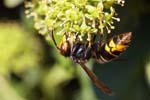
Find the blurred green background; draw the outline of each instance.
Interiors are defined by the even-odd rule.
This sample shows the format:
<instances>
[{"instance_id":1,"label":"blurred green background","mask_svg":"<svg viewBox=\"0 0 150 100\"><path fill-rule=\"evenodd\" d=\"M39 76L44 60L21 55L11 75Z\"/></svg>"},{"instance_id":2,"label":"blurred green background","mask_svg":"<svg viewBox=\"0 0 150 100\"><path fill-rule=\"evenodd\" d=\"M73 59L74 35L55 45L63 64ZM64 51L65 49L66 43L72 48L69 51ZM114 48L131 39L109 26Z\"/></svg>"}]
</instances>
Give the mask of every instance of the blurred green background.
<instances>
[{"instance_id":1,"label":"blurred green background","mask_svg":"<svg viewBox=\"0 0 150 100\"><path fill-rule=\"evenodd\" d=\"M114 61L107 64L100 65L92 60L87 65L93 68L93 70L98 77L113 90L115 96L108 96L104 94L93 85L83 70L77 65L73 63L70 59L62 57L52 43L47 42L44 37L37 33L37 32L34 28L32 19L26 19L24 12L24 5L23 0L0 0L0 100L150 100L150 35L150 4L149 0L126 0L125 6L120 8L119 6L117 9L118 15L122 21L116 24L116 28L112 33L121 33L130 31L133 32L133 36L131 45L127 50L120 58L125 59L125 61Z\"/></svg>"}]
</instances>

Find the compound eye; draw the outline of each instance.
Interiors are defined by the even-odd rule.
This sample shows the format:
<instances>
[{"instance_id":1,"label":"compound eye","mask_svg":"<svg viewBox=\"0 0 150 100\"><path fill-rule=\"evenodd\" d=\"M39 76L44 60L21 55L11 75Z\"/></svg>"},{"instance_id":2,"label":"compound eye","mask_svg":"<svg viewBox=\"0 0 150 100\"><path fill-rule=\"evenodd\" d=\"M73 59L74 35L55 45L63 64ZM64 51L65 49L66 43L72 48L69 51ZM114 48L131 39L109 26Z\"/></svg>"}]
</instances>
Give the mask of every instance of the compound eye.
<instances>
[{"instance_id":1,"label":"compound eye","mask_svg":"<svg viewBox=\"0 0 150 100\"><path fill-rule=\"evenodd\" d=\"M70 56L70 50L71 50L69 41L66 39L66 36L64 36L60 44L60 52L63 56L67 57Z\"/></svg>"},{"instance_id":2,"label":"compound eye","mask_svg":"<svg viewBox=\"0 0 150 100\"><path fill-rule=\"evenodd\" d=\"M62 55L68 57L66 56L70 56L70 46L68 42L63 43L60 47L60 52Z\"/></svg>"}]
</instances>

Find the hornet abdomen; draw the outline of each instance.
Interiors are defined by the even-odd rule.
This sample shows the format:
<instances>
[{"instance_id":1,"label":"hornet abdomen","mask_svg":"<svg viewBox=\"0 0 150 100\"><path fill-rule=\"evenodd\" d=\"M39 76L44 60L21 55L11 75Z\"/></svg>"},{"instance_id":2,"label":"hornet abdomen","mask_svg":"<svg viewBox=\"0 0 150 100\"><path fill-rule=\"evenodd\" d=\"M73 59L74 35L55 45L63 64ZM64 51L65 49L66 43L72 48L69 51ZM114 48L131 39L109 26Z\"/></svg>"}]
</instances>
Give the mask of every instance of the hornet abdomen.
<instances>
[{"instance_id":1,"label":"hornet abdomen","mask_svg":"<svg viewBox=\"0 0 150 100\"><path fill-rule=\"evenodd\" d=\"M131 41L132 34L131 32L127 32L129 33L120 34L113 37L107 41L102 45L101 46L99 50L97 51L96 52L96 60L100 63L104 63L109 62L117 58L118 58L118 56L126 50L129 46L130 41Z\"/></svg>"}]
</instances>

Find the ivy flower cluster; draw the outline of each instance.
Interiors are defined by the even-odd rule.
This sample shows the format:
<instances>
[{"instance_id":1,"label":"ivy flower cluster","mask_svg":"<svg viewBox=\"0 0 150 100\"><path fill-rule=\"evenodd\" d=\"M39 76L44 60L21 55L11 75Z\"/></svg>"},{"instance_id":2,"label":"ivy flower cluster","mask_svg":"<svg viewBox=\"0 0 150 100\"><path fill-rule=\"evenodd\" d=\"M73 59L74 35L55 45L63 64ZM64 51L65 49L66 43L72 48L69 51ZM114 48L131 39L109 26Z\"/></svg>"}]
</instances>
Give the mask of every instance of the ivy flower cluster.
<instances>
[{"instance_id":1,"label":"ivy flower cluster","mask_svg":"<svg viewBox=\"0 0 150 100\"><path fill-rule=\"evenodd\" d=\"M115 10L114 5L117 5L124 6L125 1L123 0L33 0L29 1L26 1L25 4L26 9L25 13L27 14L27 17L33 17L35 24L34 24L36 29L42 34L46 36L49 31L49 30L53 30L54 34L61 35L62 35L65 33L69 33L73 34L78 33L82 35L80 36L84 36L86 34L100 33L101 34L107 34L111 33L111 30L115 28L114 23L114 21L120 21L120 19L116 17L117 15L116 11Z\"/></svg>"}]
</instances>

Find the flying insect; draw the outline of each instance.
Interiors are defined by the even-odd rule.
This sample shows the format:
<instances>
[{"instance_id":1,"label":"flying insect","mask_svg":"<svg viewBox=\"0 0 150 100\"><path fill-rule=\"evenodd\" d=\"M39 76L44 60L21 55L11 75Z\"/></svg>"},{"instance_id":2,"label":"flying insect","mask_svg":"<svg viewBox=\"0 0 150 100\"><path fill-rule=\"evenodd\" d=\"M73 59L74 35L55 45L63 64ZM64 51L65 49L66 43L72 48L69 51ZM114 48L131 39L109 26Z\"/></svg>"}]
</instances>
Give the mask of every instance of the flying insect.
<instances>
[{"instance_id":1,"label":"flying insect","mask_svg":"<svg viewBox=\"0 0 150 100\"><path fill-rule=\"evenodd\" d=\"M72 42L69 35L65 33L63 36L59 46L57 44L54 37L53 31L51 31L49 35L50 35L56 47L60 52L60 54L66 57L70 57L70 59L74 62L79 64L84 70L88 75L95 85L105 93L109 95L113 95L112 94L111 88L110 90L104 83L99 80L98 79L94 73L90 70L88 68L85 64L90 58L92 58L96 60L97 62L101 64L109 62L118 58L120 54L124 52L129 46L131 40L132 34L133 33L129 32L121 34L116 35L104 41L103 42L101 38L101 41L95 41L96 35L93 35L90 41L86 42L81 41L79 38L78 34L76 35L75 36L75 40L73 41Z\"/></svg>"}]
</instances>

